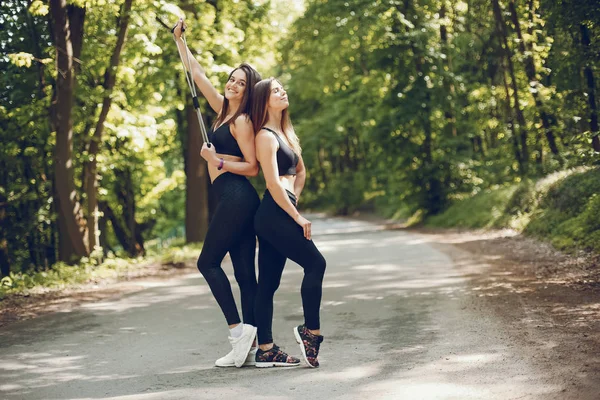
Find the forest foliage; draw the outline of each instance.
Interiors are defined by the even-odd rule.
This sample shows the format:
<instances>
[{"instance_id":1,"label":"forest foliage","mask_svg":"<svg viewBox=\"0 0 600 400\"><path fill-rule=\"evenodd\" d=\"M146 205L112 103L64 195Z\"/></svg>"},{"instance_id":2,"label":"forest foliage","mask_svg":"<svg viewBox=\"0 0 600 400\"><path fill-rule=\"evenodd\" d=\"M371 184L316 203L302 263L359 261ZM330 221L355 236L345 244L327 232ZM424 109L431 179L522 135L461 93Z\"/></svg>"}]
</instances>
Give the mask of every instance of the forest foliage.
<instances>
[{"instance_id":1,"label":"forest foliage","mask_svg":"<svg viewBox=\"0 0 600 400\"><path fill-rule=\"evenodd\" d=\"M405 216L419 212L428 217L442 213L454 202L491 190L513 190L546 175L581 167L593 170L599 164L598 81L600 62L600 5L597 1L547 0L345 0L269 1L209 0L196 2L152 0L8 0L0 4L1 88L0 104L0 274L43 271L60 261L70 262L119 254L138 257L162 240L185 235L189 243L202 241L211 207L206 169L199 155L199 136L178 56L169 28L183 14L189 22L188 43L216 86L221 88L228 73L243 60L254 64L263 76L278 75L289 92L291 115L301 141L308 174L302 206L345 214L364 209ZM583 212L593 214L599 205L587 172L588 191L580 192ZM550 229L550 222L530 226L535 233ZM206 111L207 124L215 117Z\"/></svg>"}]
</instances>

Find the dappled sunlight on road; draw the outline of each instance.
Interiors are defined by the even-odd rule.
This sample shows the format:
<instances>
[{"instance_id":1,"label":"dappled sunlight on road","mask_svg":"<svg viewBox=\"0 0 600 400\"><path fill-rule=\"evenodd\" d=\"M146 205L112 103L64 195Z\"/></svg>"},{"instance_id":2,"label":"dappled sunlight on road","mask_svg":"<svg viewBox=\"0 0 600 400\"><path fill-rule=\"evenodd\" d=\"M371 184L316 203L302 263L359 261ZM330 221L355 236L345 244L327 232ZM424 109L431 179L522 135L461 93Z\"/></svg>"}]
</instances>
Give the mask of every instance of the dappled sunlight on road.
<instances>
[{"instance_id":1,"label":"dappled sunlight on road","mask_svg":"<svg viewBox=\"0 0 600 400\"><path fill-rule=\"evenodd\" d=\"M571 306L569 307L562 305L557 305L551 308L550 312L558 316L570 316L575 320L570 324L575 327L586 327L590 325L590 323L596 322L596 323L600 322L600 303L593 303L591 304L583 304L576 307Z\"/></svg>"},{"instance_id":2,"label":"dappled sunlight on road","mask_svg":"<svg viewBox=\"0 0 600 400\"><path fill-rule=\"evenodd\" d=\"M195 284L191 285L173 287L173 282L162 282L151 286L158 290L147 291L133 295L127 296L119 301L104 301L83 305L82 308L101 311L113 311L120 312L140 307L146 307L152 304L163 302L175 302L179 300L188 298L191 296L206 295L210 295L210 289L205 285L199 285ZM195 276L188 278L188 281L197 277Z\"/></svg>"},{"instance_id":3,"label":"dappled sunlight on road","mask_svg":"<svg viewBox=\"0 0 600 400\"><path fill-rule=\"evenodd\" d=\"M168 281L148 284L146 290L118 298L87 304L72 312L43 317L15 327L18 334L0 332L0 346L10 349L0 361L0 397L10 399L94 399L145 400L242 398L246 400L323 398L328 399L461 399L503 400L518 392L530 399L543 399L561 388L547 383L542 372L531 369L523 353L490 315L473 306L472 300L519 290L510 274L496 273L481 277L490 265L469 259L454 260L431 245L431 238L413 233L383 230L359 221L350 225L338 218L314 221L315 242L327 259L322 305L322 328L325 336L318 370L302 368L259 370L255 368L221 369L213 367L214 360L229 351L225 321L205 281L198 273ZM273 332L276 343L293 355L300 355L290 328L304 321L300 292L303 269L289 260L275 298ZM237 299L239 295L230 264L225 263L224 267ZM599 304L589 305L589 312L595 312ZM568 313L573 310L557 308L554 312Z\"/></svg>"},{"instance_id":4,"label":"dappled sunlight on road","mask_svg":"<svg viewBox=\"0 0 600 400\"><path fill-rule=\"evenodd\" d=\"M305 374L294 379L293 383L301 384L315 382L325 382L334 383L350 381L355 381L361 379L369 379L375 377L380 374L384 363L376 362L374 363L366 363L356 366L345 368L338 371L324 371L316 376Z\"/></svg>"},{"instance_id":5,"label":"dappled sunlight on road","mask_svg":"<svg viewBox=\"0 0 600 400\"><path fill-rule=\"evenodd\" d=\"M417 234L419 235L406 243L410 245L414 245L430 243L447 244L456 244L482 240L491 240L500 238L514 237L520 235L517 231L510 229L502 229L498 230L479 230L459 231L453 232L445 231L442 233L427 233Z\"/></svg>"},{"instance_id":6,"label":"dappled sunlight on road","mask_svg":"<svg viewBox=\"0 0 600 400\"><path fill-rule=\"evenodd\" d=\"M135 374L128 377L121 374L108 374L90 375L88 369L90 365L87 356L68 356L54 355L50 353L20 353L17 359L5 359L0 362L0 371L4 371L1 377L10 380L11 384L0 384L0 391L17 391L22 394L30 393L34 389L52 387L60 383L79 382L101 382L119 379L134 378ZM96 365L102 365L102 362L92 362Z\"/></svg>"},{"instance_id":7,"label":"dappled sunlight on road","mask_svg":"<svg viewBox=\"0 0 600 400\"><path fill-rule=\"evenodd\" d=\"M494 374L486 374L486 369L496 370L496 364L507 364L502 362L505 354L495 351L491 353L476 353L460 355L452 354L443 355L436 360L411 367L408 371L392 373L390 377L379 382L367 383L360 391L368 396L379 399L395 398L442 399L470 399L507 398L511 398L514 393L526 392L530 396L542 395L556 392L561 388L554 385L545 385L537 383L531 381L532 376L518 375L513 372L506 375ZM471 383L463 383L465 375L471 377ZM503 365L507 370L511 366Z\"/></svg>"}]
</instances>

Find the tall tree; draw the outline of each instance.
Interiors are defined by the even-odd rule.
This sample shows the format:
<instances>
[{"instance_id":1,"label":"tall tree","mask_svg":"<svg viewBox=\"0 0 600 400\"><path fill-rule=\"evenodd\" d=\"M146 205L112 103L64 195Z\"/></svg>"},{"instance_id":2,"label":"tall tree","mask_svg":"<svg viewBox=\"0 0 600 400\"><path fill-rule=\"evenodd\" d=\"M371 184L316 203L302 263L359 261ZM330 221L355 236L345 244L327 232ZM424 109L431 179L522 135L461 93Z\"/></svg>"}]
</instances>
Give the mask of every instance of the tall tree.
<instances>
[{"instance_id":1,"label":"tall tree","mask_svg":"<svg viewBox=\"0 0 600 400\"><path fill-rule=\"evenodd\" d=\"M126 0L121 8L117 22L117 40L108 65L104 74L104 81L102 85L104 92L101 111L97 121L93 136L90 141L87 153L89 161L85 163L84 169L86 186L87 204L87 221L88 247L92 252L97 244L97 237L99 237L98 227L97 180L97 158L102 140L105 122L113 100L112 94L116 79L117 69L125 42L128 27L131 15L131 11L133 0Z\"/></svg>"},{"instance_id":2,"label":"tall tree","mask_svg":"<svg viewBox=\"0 0 600 400\"><path fill-rule=\"evenodd\" d=\"M555 155L559 154L551 122L553 118L545 111L542 98L540 93L541 85L537 76L533 47L531 42L533 35L534 20L536 12L534 0L529 0L528 14L529 18L528 23L528 33L530 37L529 41L525 39L522 33L518 11L514 0L510 0L508 4L514 29L517 34L518 44L518 48L524 60L526 74L531 87L530 91L534 100L550 150Z\"/></svg>"},{"instance_id":3,"label":"tall tree","mask_svg":"<svg viewBox=\"0 0 600 400\"><path fill-rule=\"evenodd\" d=\"M185 111L186 119L186 126L185 157L186 189L186 215L185 220L186 242L190 243L203 241L207 232L209 223L208 190L209 181L207 165L206 161L200 156L200 151L202 147L202 137L195 109L192 104L187 104Z\"/></svg>"},{"instance_id":4,"label":"tall tree","mask_svg":"<svg viewBox=\"0 0 600 400\"><path fill-rule=\"evenodd\" d=\"M8 253L8 241L6 237L5 238L6 232L3 228L0 231L0 277L4 276L8 276L10 273L10 261ZM0 193L0 225L5 227L7 201L6 197Z\"/></svg>"},{"instance_id":5,"label":"tall tree","mask_svg":"<svg viewBox=\"0 0 600 400\"><path fill-rule=\"evenodd\" d=\"M75 85L75 68L74 64L77 60L76 56L80 49L83 34L84 14L83 9L74 5L68 6L66 0L50 0L50 7L51 16L50 20L55 42L57 78L56 76L54 104L52 115L52 122L56 132L55 175L56 196L55 200L58 206L59 240L59 256L61 260L72 261L90 254L84 242L84 227L82 209L76 195L73 173L73 124L72 113Z\"/></svg>"},{"instance_id":6,"label":"tall tree","mask_svg":"<svg viewBox=\"0 0 600 400\"><path fill-rule=\"evenodd\" d=\"M457 135L454 106L456 98L456 92L454 84L451 80L453 73L452 56L449 45L448 33L448 26L447 5L445 0L441 1L439 17L440 17L440 35L441 47L444 57L442 57L442 69L448 73L443 78L445 92L448 94L447 99L444 103L446 122L445 129L450 132L451 136L456 137Z\"/></svg>"},{"instance_id":7,"label":"tall tree","mask_svg":"<svg viewBox=\"0 0 600 400\"><path fill-rule=\"evenodd\" d=\"M592 139L592 147L596 152L600 152L600 131L598 119L598 111L596 101L596 90L593 70L589 60L590 56L589 55L591 44L591 40L588 27L583 23L580 24L581 38L581 43L587 57L585 57L586 61L584 68L584 74L587 87L587 95L590 113L590 128Z\"/></svg>"},{"instance_id":8,"label":"tall tree","mask_svg":"<svg viewBox=\"0 0 600 400\"><path fill-rule=\"evenodd\" d=\"M501 41L500 45L503 51L504 61L510 78L513 101L513 106L516 118L520 140L520 151L522 163L522 174L528 173L529 152L527 140L527 126L521 106L520 101L519 89L512 57L512 52L508 40L508 34L499 0L492 0L492 5L498 34Z\"/></svg>"}]
</instances>

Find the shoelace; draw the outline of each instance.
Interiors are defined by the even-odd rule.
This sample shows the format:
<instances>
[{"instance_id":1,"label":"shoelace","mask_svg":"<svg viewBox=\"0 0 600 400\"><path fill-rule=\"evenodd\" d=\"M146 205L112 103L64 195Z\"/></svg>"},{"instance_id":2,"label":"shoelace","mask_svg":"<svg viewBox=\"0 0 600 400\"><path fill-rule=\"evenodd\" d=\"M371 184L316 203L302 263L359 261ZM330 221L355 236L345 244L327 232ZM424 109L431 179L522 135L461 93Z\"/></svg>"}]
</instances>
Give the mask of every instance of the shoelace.
<instances>
[{"instance_id":1,"label":"shoelace","mask_svg":"<svg viewBox=\"0 0 600 400\"><path fill-rule=\"evenodd\" d=\"M317 353L319 352L320 346L321 341L317 339L316 338L314 345L315 348Z\"/></svg>"},{"instance_id":2,"label":"shoelace","mask_svg":"<svg viewBox=\"0 0 600 400\"><path fill-rule=\"evenodd\" d=\"M284 361L287 361L287 356L283 358L284 354L277 345L272 347L272 348L262 354L267 358L273 360L284 359Z\"/></svg>"}]
</instances>

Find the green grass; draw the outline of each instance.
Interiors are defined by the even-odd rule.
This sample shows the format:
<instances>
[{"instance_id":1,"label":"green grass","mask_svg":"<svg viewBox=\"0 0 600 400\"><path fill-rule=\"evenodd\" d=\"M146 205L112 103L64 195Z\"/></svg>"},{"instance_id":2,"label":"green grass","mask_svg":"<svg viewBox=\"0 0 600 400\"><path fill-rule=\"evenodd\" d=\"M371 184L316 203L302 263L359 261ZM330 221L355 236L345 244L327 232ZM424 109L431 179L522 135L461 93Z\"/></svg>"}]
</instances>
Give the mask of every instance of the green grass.
<instances>
[{"instance_id":1,"label":"green grass","mask_svg":"<svg viewBox=\"0 0 600 400\"><path fill-rule=\"evenodd\" d=\"M578 168L553 174L536 181L529 180L483 192L463 200L455 201L445 212L425 219L424 225L434 227L491 228L511 228L529 235L550 241L556 248L567 251L582 250L600 252L600 168Z\"/></svg>"},{"instance_id":2,"label":"green grass","mask_svg":"<svg viewBox=\"0 0 600 400\"><path fill-rule=\"evenodd\" d=\"M428 217L425 221L425 226L443 227L447 228L451 227L470 228L490 228L500 226L499 220L504 219L504 211L512 196L518 187L514 184L513 186L505 187L494 190L488 190L466 199L454 202L445 212L435 216Z\"/></svg>"},{"instance_id":3,"label":"green grass","mask_svg":"<svg viewBox=\"0 0 600 400\"><path fill-rule=\"evenodd\" d=\"M581 249L600 253L600 169L595 169L570 175L550 185L546 195L541 200L538 208L533 211L531 222L525 227L524 232L537 237L549 239L556 248L563 250Z\"/></svg>"},{"instance_id":4,"label":"green grass","mask_svg":"<svg viewBox=\"0 0 600 400\"><path fill-rule=\"evenodd\" d=\"M73 265L58 263L46 271L12 273L0 280L0 299L10 295L62 289L96 281L117 281L121 278L142 270L149 265L154 263L169 264L175 264L195 259L201 250L201 244L193 245L180 245L160 250L156 250L145 257L133 258L121 258L113 256L109 256L100 263L91 258L84 258L80 263Z\"/></svg>"}]
</instances>

